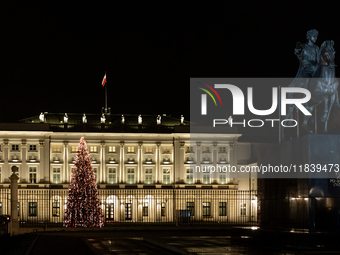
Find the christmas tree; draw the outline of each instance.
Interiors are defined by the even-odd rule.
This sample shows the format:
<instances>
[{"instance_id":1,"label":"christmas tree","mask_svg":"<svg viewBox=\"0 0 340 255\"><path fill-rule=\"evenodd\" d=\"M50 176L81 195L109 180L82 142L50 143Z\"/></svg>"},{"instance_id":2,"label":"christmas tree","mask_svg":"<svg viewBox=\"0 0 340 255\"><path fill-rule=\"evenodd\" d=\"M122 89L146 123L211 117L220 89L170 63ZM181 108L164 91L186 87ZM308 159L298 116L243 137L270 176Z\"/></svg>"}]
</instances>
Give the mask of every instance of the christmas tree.
<instances>
[{"instance_id":1,"label":"christmas tree","mask_svg":"<svg viewBox=\"0 0 340 255\"><path fill-rule=\"evenodd\" d=\"M95 176L93 170L88 148L84 137L81 137L80 140L75 163L73 168L67 201L67 207L65 213L64 227L77 227L81 226L86 227L101 227L104 225L102 213Z\"/></svg>"}]
</instances>

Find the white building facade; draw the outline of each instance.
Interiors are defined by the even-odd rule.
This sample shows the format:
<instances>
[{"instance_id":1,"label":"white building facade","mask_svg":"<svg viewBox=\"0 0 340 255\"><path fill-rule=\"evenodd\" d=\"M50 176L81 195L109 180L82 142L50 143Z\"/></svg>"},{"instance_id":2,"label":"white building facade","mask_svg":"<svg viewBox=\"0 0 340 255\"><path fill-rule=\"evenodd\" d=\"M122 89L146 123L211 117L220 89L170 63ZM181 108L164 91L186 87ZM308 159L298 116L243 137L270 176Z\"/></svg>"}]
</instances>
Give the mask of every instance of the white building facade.
<instances>
[{"instance_id":1,"label":"white building facade","mask_svg":"<svg viewBox=\"0 0 340 255\"><path fill-rule=\"evenodd\" d=\"M61 124L62 130L54 130L52 124L41 123L29 128L26 124L12 128L1 128L0 135L0 214L10 214L10 205L9 194L11 169L14 165L18 167L19 185L19 197L18 208L21 227L38 225L61 226L63 221L68 189L80 137L84 136L87 142L98 187L106 226L120 224L251 224L257 223L257 201L256 194L257 186L256 175L249 174L244 178L236 178L228 172L210 171L198 172L197 169L208 169L212 166L236 166L238 170L243 165L250 164L250 144L238 143L239 134L220 134L218 142L209 142L210 138L193 142L187 128L187 132L156 132L144 132L140 128L133 132L73 132ZM69 114L68 126L72 117Z\"/></svg>"}]
</instances>

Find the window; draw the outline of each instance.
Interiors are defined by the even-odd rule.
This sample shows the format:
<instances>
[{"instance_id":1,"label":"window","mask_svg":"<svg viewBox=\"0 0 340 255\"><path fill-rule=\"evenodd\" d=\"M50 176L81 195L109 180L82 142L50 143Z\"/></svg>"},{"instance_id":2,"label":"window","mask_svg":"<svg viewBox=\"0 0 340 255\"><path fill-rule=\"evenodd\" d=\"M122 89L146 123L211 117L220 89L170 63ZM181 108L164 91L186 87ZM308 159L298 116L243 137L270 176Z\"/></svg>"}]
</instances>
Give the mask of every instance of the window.
<instances>
[{"instance_id":1,"label":"window","mask_svg":"<svg viewBox=\"0 0 340 255\"><path fill-rule=\"evenodd\" d=\"M60 174L60 168L53 168L53 183L57 184L60 183L61 183Z\"/></svg>"},{"instance_id":2,"label":"window","mask_svg":"<svg viewBox=\"0 0 340 255\"><path fill-rule=\"evenodd\" d=\"M145 169L145 183L147 184L151 184L153 183L152 176L153 178L152 173L152 169Z\"/></svg>"},{"instance_id":3,"label":"window","mask_svg":"<svg viewBox=\"0 0 340 255\"><path fill-rule=\"evenodd\" d=\"M116 147L114 146L109 146L109 153L115 153L116 151Z\"/></svg>"},{"instance_id":4,"label":"window","mask_svg":"<svg viewBox=\"0 0 340 255\"><path fill-rule=\"evenodd\" d=\"M226 175L224 174L220 174L219 177L219 183L222 184L226 184Z\"/></svg>"},{"instance_id":5,"label":"window","mask_svg":"<svg viewBox=\"0 0 340 255\"><path fill-rule=\"evenodd\" d=\"M144 202L143 205L143 209L142 207L143 211L142 209L143 216L148 216L148 202Z\"/></svg>"},{"instance_id":6,"label":"window","mask_svg":"<svg viewBox=\"0 0 340 255\"><path fill-rule=\"evenodd\" d=\"M90 152L95 153L97 152L97 146L90 146Z\"/></svg>"},{"instance_id":7,"label":"window","mask_svg":"<svg viewBox=\"0 0 340 255\"><path fill-rule=\"evenodd\" d=\"M226 147L219 147L219 153L225 153L226 151Z\"/></svg>"},{"instance_id":8,"label":"window","mask_svg":"<svg viewBox=\"0 0 340 255\"><path fill-rule=\"evenodd\" d=\"M54 146L53 148L53 152L60 152L61 151L61 147L59 146Z\"/></svg>"},{"instance_id":9,"label":"window","mask_svg":"<svg viewBox=\"0 0 340 255\"><path fill-rule=\"evenodd\" d=\"M195 216L195 209L194 202L187 202L187 210L191 211L190 212L190 216Z\"/></svg>"},{"instance_id":10,"label":"window","mask_svg":"<svg viewBox=\"0 0 340 255\"><path fill-rule=\"evenodd\" d=\"M129 146L128 149L128 153L134 153L134 147Z\"/></svg>"},{"instance_id":11,"label":"window","mask_svg":"<svg viewBox=\"0 0 340 255\"><path fill-rule=\"evenodd\" d=\"M170 148L168 147L164 147L163 149L163 153L170 153Z\"/></svg>"},{"instance_id":12,"label":"window","mask_svg":"<svg viewBox=\"0 0 340 255\"><path fill-rule=\"evenodd\" d=\"M166 168L164 168L163 171L163 184L170 184L170 169Z\"/></svg>"},{"instance_id":13,"label":"window","mask_svg":"<svg viewBox=\"0 0 340 255\"><path fill-rule=\"evenodd\" d=\"M19 151L19 145L15 144L12 144L12 151Z\"/></svg>"},{"instance_id":14,"label":"window","mask_svg":"<svg viewBox=\"0 0 340 255\"><path fill-rule=\"evenodd\" d=\"M167 203L163 202L161 204L161 216L166 216L166 204Z\"/></svg>"},{"instance_id":15,"label":"window","mask_svg":"<svg viewBox=\"0 0 340 255\"><path fill-rule=\"evenodd\" d=\"M71 150L74 154L75 151L76 153L78 149L78 146L73 146L72 145Z\"/></svg>"},{"instance_id":16,"label":"window","mask_svg":"<svg viewBox=\"0 0 340 255\"><path fill-rule=\"evenodd\" d=\"M36 151L36 145L29 145L29 150L32 151Z\"/></svg>"},{"instance_id":17,"label":"window","mask_svg":"<svg viewBox=\"0 0 340 255\"><path fill-rule=\"evenodd\" d=\"M145 146L145 152L148 153L152 153L152 151L153 151L151 146L147 146L146 148Z\"/></svg>"},{"instance_id":18,"label":"window","mask_svg":"<svg viewBox=\"0 0 340 255\"><path fill-rule=\"evenodd\" d=\"M127 171L127 182L128 184L132 184L135 183L134 174L134 168L128 168Z\"/></svg>"},{"instance_id":19,"label":"window","mask_svg":"<svg viewBox=\"0 0 340 255\"><path fill-rule=\"evenodd\" d=\"M207 146L203 146L203 152L208 153L210 152L210 148Z\"/></svg>"},{"instance_id":20,"label":"window","mask_svg":"<svg viewBox=\"0 0 340 255\"><path fill-rule=\"evenodd\" d=\"M2 202L0 202L0 215L3 215L3 211Z\"/></svg>"},{"instance_id":21,"label":"window","mask_svg":"<svg viewBox=\"0 0 340 255\"><path fill-rule=\"evenodd\" d=\"M240 206L240 215L242 216L246 216L246 203L241 203Z\"/></svg>"},{"instance_id":22,"label":"window","mask_svg":"<svg viewBox=\"0 0 340 255\"><path fill-rule=\"evenodd\" d=\"M224 216L228 215L226 213L226 204L228 203L224 202L219 202L219 216Z\"/></svg>"},{"instance_id":23,"label":"window","mask_svg":"<svg viewBox=\"0 0 340 255\"><path fill-rule=\"evenodd\" d=\"M37 216L37 202L29 202L29 216Z\"/></svg>"},{"instance_id":24,"label":"window","mask_svg":"<svg viewBox=\"0 0 340 255\"><path fill-rule=\"evenodd\" d=\"M210 184L210 173L205 173L207 174L203 174L203 184Z\"/></svg>"},{"instance_id":25,"label":"window","mask_svg":"<svg viewBox=\"0 0 340 255\"><path fill-rule=\"evenodd\" d=\"M54 201L52 204L52 216L59 217L60 215L60 203L58 201Z\"/></svg>"},{"instance_id":26,"label":"window","mask_svg":"<svg viewBox=\"0 0 340 255\"><path fill-rule=\"evenodd\" d=\"M36 180L37 179L36 176L36 167L29 167L29 183L37 183Z\"/></svg>"},{"instance_id":27,"label":"window","mask_svg":"<svg viewBox=\"0 0 340 255\"><path fill-rule=\"evenodd\" d=\"M132 220L132 203L126 203L125 212L125 220Z\"/></svg>"},{"instance_id":28,"label":"window","mask_svg":"<svg viewBox=\"0 0 340 255\"><path fill-rule=\"evenodd\" d=\"M109 168L108 173L108 182L109 184L113 184L117 183L116 174L116 168Z\"/></svg>"},{"instance_id":29,"label":"window","mask_svg":"<svg viewBox=\"0 0 340 255\"><path fill-rule=\"evenodd\" d=\"M97 182L97 168L93 168L93 170L96 182Z\"/></svg>"},{"instance_id":30,"label":"window","mask_svg":"<svg viewBox=\"0 0 340 255\"><path fill-rule=\"evenodd\" d=\"M187 168L186 171L186 183L191 184L193 184L193 168Z\"/></svg>"},{"instance_id":31,"label":"window","mask_svg":"<svg viewBox=\"0 0 340 255\"><path fill-rule=\"evenodd\" d=\"M210 206L210 202L203 202L203 216L209 216L211 215Z\"/></svg>"}]
</instances>

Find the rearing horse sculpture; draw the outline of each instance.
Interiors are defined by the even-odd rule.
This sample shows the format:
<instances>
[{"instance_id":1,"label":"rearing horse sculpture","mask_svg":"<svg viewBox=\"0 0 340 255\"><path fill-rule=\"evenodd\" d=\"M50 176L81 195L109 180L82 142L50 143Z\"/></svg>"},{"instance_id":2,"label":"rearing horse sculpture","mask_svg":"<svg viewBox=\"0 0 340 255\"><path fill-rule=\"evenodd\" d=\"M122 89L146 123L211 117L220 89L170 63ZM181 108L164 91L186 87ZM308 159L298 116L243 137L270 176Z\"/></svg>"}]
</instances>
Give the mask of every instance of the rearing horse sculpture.
<instances>
[{"instance_id":1,"label":"rearing horse sculpture","mask_svg":"<svg viewBox=\"0 0 340 255\"><path fill-rule=\"evenodd\" d=\"M338 89L338 81L335 76L335 66L334 61L335 55L335 51L333 47L334 43L332 40L327 40L322 44L320 48L319 59L319 65L316 71L313 76L310 80L308 84L308 88L311 93L311 100L307 103L306 108L309 112L313 112L314 107L320 104L323 104L323 113L320 120L324 123L324 128L323 132L327 133L327 126L332 106L333 106L334 102L339 106ZM302 126L306 129L308 133L313 133L311 129L308 126L308 121L311 116L304 116L304 120Z\"/></svg>"},{"instance_id":2,"label":"rearing horse sculpture","mask_svg":"<svg viewBox=\"0 0 340 255\"><path fill-rule=\"evenodd\" d=\"M308 111L312 113L315 106L323 103L324 107L323 113L321 117L321 121L324 122L324 132L327 133L327 125L332 107L335 102L339 108L338 87L338 81L335 76L335 66L334 61L335 55L335 51L333 47L334 43L332 40L327 40L321 45L319 53L319 61L317 69L311 78L298 78L301 79L308 79L307 84L307 89L311 92L311 99L305 106ZM287 111L286 119L293 119L295 105L289 105ZM308 121L310 118L310 116L304 116L304 120L302 126L306 129L308 133L314 133L308 126ZM282 130L282 137L284 137L284 127ZM292 94L287 96L292 98ZM299 84L305 84L307 83L302 82Z\"/></svg>"}]
</instances>

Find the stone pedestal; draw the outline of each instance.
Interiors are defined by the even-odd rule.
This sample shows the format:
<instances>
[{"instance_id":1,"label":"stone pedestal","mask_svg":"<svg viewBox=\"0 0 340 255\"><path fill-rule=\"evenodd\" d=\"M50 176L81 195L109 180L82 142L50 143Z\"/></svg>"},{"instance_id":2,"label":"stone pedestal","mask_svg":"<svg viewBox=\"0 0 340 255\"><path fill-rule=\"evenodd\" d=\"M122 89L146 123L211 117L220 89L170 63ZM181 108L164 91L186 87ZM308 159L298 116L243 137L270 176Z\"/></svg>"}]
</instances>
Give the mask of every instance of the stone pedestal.
<instances>
[{"instance_id":1,"label":"stone pedestal","mask_svg":"<svg viewBox=\"0 0 340 255\"><path fill-rule=\"evenodd\" d=\"M258 165L268 165L277 166L281 165L309 166L319 164L323 167L327 166L327 170L323 172L319 175L315 172L291 175L287 174L279 175L274 174L268 178L258 175L258 198L260 202L261 214L259 225L263 227L282 227L307 228L312 231L315 230L333 230L340 227L340 179L334 173L337 167L335 165L340 163L340 135L306 135L306 136L284 142L280 144L264 144L259 147L258 156ZM332 173L329 173L331 164L333 164Z\"/></svg>"},{"instance_id":2,"label":"stone pedestal","mask_svg":"<svg viewBox=\"0 0 340 255\"><path fill-rule=\"evenodd\" d=\"M19 178L16 173L18 170L19 169L15 166L12 166L12 174L9 178L11 181L11 210L10 229L10 234L11 236L18 235L19 231L18 211L18 206L17 208L18 202L18 180Z\"/></svg>"}]
</instances>

